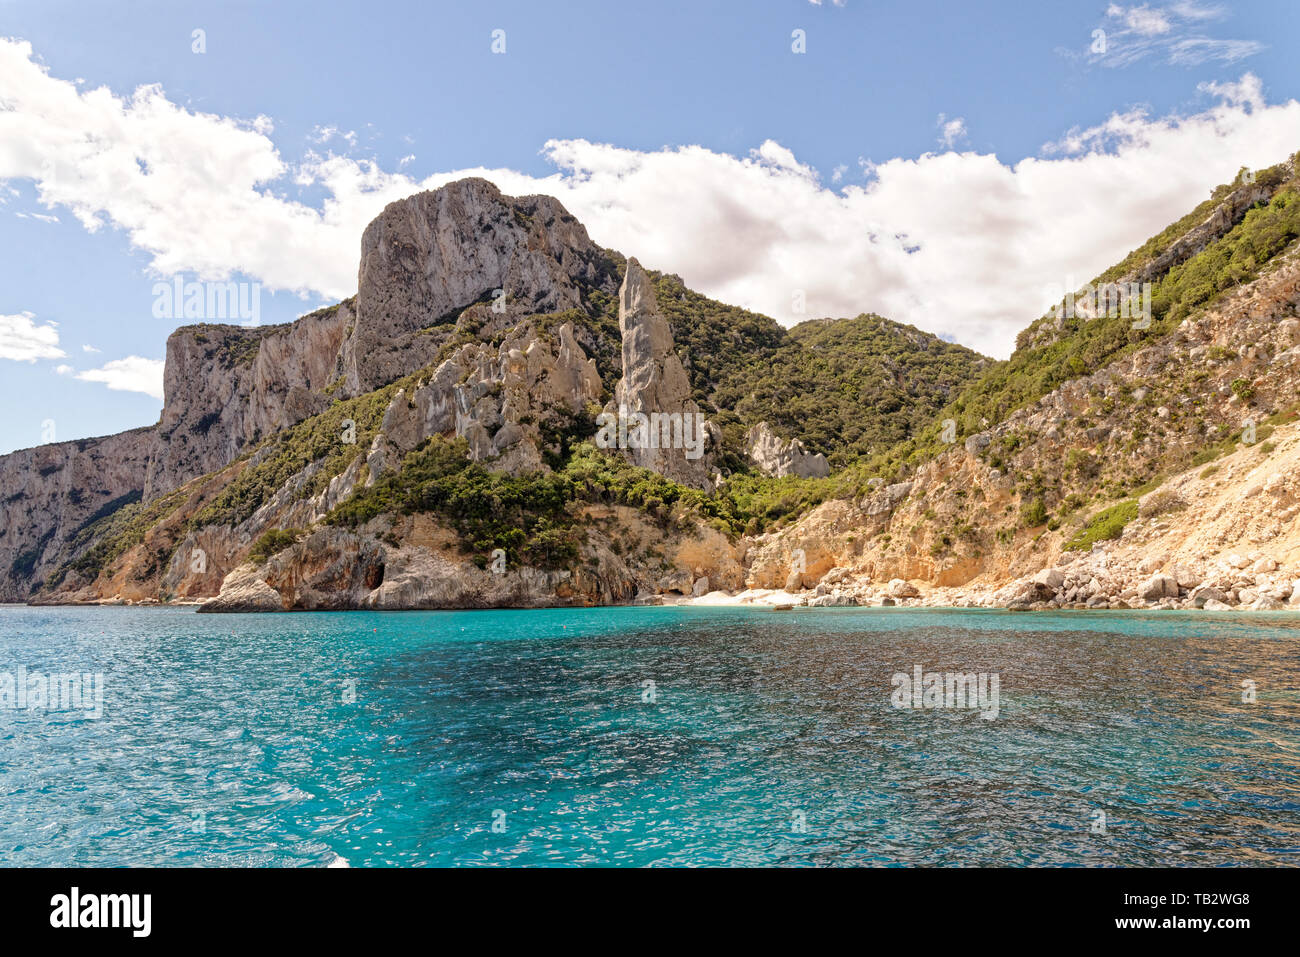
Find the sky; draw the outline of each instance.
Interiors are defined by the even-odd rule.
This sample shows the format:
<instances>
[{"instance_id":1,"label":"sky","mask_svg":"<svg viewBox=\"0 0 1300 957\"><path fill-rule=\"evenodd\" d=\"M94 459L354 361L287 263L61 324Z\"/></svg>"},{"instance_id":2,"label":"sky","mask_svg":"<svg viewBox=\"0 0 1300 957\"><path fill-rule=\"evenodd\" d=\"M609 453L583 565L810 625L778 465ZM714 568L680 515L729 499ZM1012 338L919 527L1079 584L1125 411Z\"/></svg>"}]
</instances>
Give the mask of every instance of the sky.
<instances>
[{"instance_id":1,"label":"sky","mask_svg":"<svg viewBox=\"0 0 1300 957\"><path fill-rule=\"evenodd\" d=\"M244 299L227 321L278 324L355 292L361 230L389 201L469 175L487 176L508 194L552 193L584 222L594 241L681 276L695 290L791 323L874 311L1000 358L1011 354L1016 333L1052 304L1194 207L1216 185L1300 151L1300 13L1293 0L1119 4L1057 0L1047 3L916 0L674 0L638 5L578 0L186 2L182 0L0 0L0 403L0 452L149 425L161 412L165 339L178 325L221 318L210 301L188 315L172 289L236 290Z\"/></svg>"}]
</instances>

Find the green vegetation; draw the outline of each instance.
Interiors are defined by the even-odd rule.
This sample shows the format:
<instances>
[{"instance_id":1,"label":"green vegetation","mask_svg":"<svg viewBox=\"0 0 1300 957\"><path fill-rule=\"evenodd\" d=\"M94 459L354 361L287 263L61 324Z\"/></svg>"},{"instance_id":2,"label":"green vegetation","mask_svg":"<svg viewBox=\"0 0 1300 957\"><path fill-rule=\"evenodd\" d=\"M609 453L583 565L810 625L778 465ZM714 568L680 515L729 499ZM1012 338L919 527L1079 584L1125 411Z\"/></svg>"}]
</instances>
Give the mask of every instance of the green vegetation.
<instances>
[{"instance_id":1,"label":"green vegetation","mask_svg":"<svg viewBox=\"0 0 1300 957\"><path fill-rule=\"evenodd\" d=\"M1128 499L1096 514L1062 547L1067 550L1089 550L1097 542L1117 539L1121 536L1126 525L1138 516L1138 503L1136 499Z\"/></svg>"},{"instance_id":2,"label":"green vegetation","mask_svg":"<svg viewBox=\"0 0 1300 957\"><path fill-rule=\"evenodd\" d=\"M444 517L461 535L465 548L485 559L496 548L504 549L508 562L550 568L568 563L576 556L581 537L567 508L566 483L560 475L540 473L518 476L489 471L480 464L466 461L468 448L464 440L449 441L439 436L431 439L406 456L400 471L386 474L372 486L358 492L331 512L326 523L356 527L383 513L408 514L427 511Z\"/></svg>"},{"instance_id":3,"label":"green vegetation","mask_svg":"<svg viewBox=\"0 0 1300 957\"><path fill-rule=\"evenodd\" d=\"M680 485L648 470L632 466L621 455L596 449L590 442L577 445L562 470L513 476L467 461L465 441L433 437L407 456L400 471L388 473L335 508L325 522L355 528L383 514L434 513L458 530L466 549L484 560L496 548L504 549L509 563L556 567L572 561L586 536L575 504L623 505L638 509L663 526L686 527L701 520L728 534L755 533L828 498L833 488L832 480L769 479L752 476L735 477L714 494Z\"/></svg>"},{"instance_id":4,"label":"green vegetation","mask_svg":"<svg viewBox=\"0 0 1300 957\"><path fill-rule=\"evenodd\" d=\"M1033 499L1022 506L1020 515L1021 523L1025 528L1032 528L1044 525L1048 520L1048 514L1044 500L1040 497Z\"/></svg>"},{"instance_id":5,"label":"green vegetation","mask_svg":"<svg viewBox=\"0 0 1300 957\"><path fill-rule=\"evenodd\" d=\"M93 579L126 552L143 542L148 531L174 513L189 497L189 488L183 487L147 504L142 504L140 492L135 491L109 503L88 520L70 539L64 550L64 554L76 554L93 541L92 546L78 557L62 565L42 586L47 590L58 586L70 570ZM145 573L150 574L170 558L170 554L155 554Z\"/></svg>"},{"instance_id":6,"label":"green vegetation","mask_svg":"<svg viewBox=\"0 0 1300 957\"><path fill-rule=\"evenodd\" d=\"M315 472L296 492L299 499L311 497L324 489L332 478L345 470L350 463L368 450L393 394L400 388L413 386L416 377L411 376L360 397L336 402L325 411L271 437L252 454L256 461L245 466L221 494L191 519L190 526L196 528L211 524L236 525L248 518L290 479L314 463L320 463Z\"/></svg>"},{"instance_id":7,"label":"green vegetation","mask_svg":"<svg viewBox=\"0 0 1300 957\"><path fill-rule=\"evenodd\" d=\"M261 564L280 551L296 543L307 533L302 529L284 529L272 528L263 534L254 545L249 554L249 558L255 562Z\"/></svg>"},{"instance_id":8,"label":"green vegetation","mask_svg":"<svg viewBox=\"0 0 1300 957\"><path fill-rule=\"evenodd\" d=\"M1187 508L1187 504L1178 494L1171 489L1160 489L1147 496L1139 503L1139 515L1144 518L1150 518Z\"/></svg>"}]
</instances>

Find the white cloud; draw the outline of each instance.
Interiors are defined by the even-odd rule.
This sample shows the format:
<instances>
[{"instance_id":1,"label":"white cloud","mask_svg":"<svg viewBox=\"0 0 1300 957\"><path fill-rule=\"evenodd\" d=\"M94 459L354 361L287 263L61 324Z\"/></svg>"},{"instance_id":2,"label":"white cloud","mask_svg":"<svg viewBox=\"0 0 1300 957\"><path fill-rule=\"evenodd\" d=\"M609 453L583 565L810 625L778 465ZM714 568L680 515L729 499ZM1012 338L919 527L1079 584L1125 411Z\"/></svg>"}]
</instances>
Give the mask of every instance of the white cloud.
<instances>
[{"instance_id":1,"label":"white cloud","mask_svg":"<svg viewBox=\"0 0 1300 957\"><path fill-rule=\"evenodd\" d=\"M1201 4L1191 0L1181 1L1157 7L1146 4L1127 7L1113 2L1106 10L1100 45L1095 37L1089 48L1089 61L1109 67L1125 67L1153 55L1162 56L1169 65L1193 66L1212 61L1233 63L1264 50L1264 44L1250 40L1214 38L1200 32L1208 22L1225 19L1229 12L1222 6Z\"/></svg>"},{"instance_id":2,"label":"white cloud","mask_svg":"<svg viewBox=\"0 0 1300 957\"><path fill-rule=\"evenodd\" d=\"M164 396L163 381L164 359L149 359L133 355L126 358L108 361L102 368L77 373L76 378L80 380L105 383L110 390L144 393L162 402Z\"/></svg>"},{"instance_id":3,"label":"white cloud","mask_svg":"<svg viewBox=\"0 0 1300 957\"><path fill-rule=\"evenodd\" d=\"M358 138L355 131L343 131L334 126L321 126L317 125L307 139L317 144L325 144L337 138L346 142L349 148L355 148Z\"/></svg>"},{"instance_id":4,"label":"white cloud","mask_svg":"<svg viewBox=\"0 0 1300 957\"><path fill-rule=\"evenodd\" d=\"M82 348L83 352L90 353L99 353L101 350L91 345L87 344L83 344L81 348Z\"/></svg>"},{"instance_id":5,"label":"white cloud","mask_svg":"<svg viewBox=\"0 0 1300 957\"><path fill-rule=\"evenodd\" d=\"M60 223L58 216L36 213L15 212L16 217L26 219L33 219L47 223Z\"/></svg>"},{"instance_id":6,"label":"white cloud","mask_svg":"<svg viewBox=\"0 0 1300 957\"><path fill-rule=\"evenodd\" d=\"M1070 130L1036 157L1011 165L973 151L859 162L867 183L840 187L772 140L741 158L690 145L647 152L578 140L550 140L543 151L557 171L544 177L489 167L442 172L420 180L348 157L308 155L294 166L282 160L269 137L270 121L241 122L177 108L155 87L122 99L101 88L82 92L33 65L27 44L0 40L0 85L9 109L0 113L0 179L34 178L45 205L69 207L89 229L111 222L152 255L154 269L213 278L240 270L269 290L286 289L340 298L354 293L361 232L387 202L470 175L485 176L509 194L551 193L586 224L594 240L673 273L704 294L769 314L782 321L874 311L999 356L1009 354L1017 332L1050 305L1044 289L1074 276L1082 284L1180 217L1243 167L1264 168L1300 148L1300 103L1267 104L1257 78L1200 89L1215 100L1198 113L1160 118L1138 110L1116 114L1095 128ZM318 209L282 197L290 181L321 188L327 198ZM792 291L806 290L808 314L790 314Z\"/></svg>"},{"instance_id":7,"label":"white cloud","mask_svg":"<svg viewBox=\"0 0 1300 957\"><path fill-rule=\"evenodd\" d=\"M68 375L75 371L72 366L65 364L60 364L54 368L54 372L59 375Z\"/></svg>"},{"instance_id":8,"label":"white cloud","mask_svg":"<svg viewBox=\"0 0 1300 957\"><path fill-rule=\"evenodd\" d=\"M1111 4L1107 11L1107 16L1121 19L1129 29L1140 35L1149 36L1168 33L1171 28L1169 16L1164 10L1153 9L1147 4L1126 9L1117 4Z\"/></svg>"},{"instance_id":9,"label":"white cloud","mask_svg":"<svg viewBox=\"0 0 1300 957\"><path fill-rule=\"evenodd\" d=\"M950 149L957 143L966 138L967 133L964 118L959 117L949 120L945 113L940 113L937 120L937 125L941 132L938 142L943 146Z\"/></svg>"},{"instance_id":10,"label":"white cloud","mask_svg":"<svg viewBox=\"0 0 1300 957\"><path fill-rule=\"evenodd\" d=\"M0 359L5 359L33 363L39 359L65 358L65 352L60 348L56 322L36 325L33 313L25 311L16 315L0 315Z\"/></svg>"},{"instance_id":11,"label":"white cloud","mask_svg":"<svg viewBox=\"0 0 1300 957\"><path fill-rule=\"evenodd\" d=\"M1215 39L1204 37L1190 37L1173 42L1169 47L1168 62L1175 65L1194 66L1213 60L1229 63L1233 63L1253 55L1264 49L1264 45L1254 41L1242 40Z\"/></svg>"}]
</instances>

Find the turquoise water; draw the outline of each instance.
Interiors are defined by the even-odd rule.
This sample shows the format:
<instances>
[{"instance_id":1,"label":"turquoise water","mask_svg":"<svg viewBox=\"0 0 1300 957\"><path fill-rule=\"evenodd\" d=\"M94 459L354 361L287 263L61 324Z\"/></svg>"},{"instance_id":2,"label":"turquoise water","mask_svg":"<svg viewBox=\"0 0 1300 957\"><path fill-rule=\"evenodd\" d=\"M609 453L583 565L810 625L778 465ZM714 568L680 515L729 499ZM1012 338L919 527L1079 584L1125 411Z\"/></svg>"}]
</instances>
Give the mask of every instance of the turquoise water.
<instances>
[{"instance_id":1,"label":"turquoise water","mask_svg":"<svg viewBox=\"0 0 1300 957\"><path fill-rule=\"evenodd\" d=\"M1300 616L1286 614L1048 613L882 609L761 610L668 608L209 616L172 608L0 608L0 673L103 672L102 715L0 707L0 861L9 865L391 865L1300 864ZM997 673L1001 706L995 721L963 709L907 710L891 706L891 674L924 670ZM1245 679L1258 687L1254 704L1241 701Z\"/></svg>"}]
</instances>

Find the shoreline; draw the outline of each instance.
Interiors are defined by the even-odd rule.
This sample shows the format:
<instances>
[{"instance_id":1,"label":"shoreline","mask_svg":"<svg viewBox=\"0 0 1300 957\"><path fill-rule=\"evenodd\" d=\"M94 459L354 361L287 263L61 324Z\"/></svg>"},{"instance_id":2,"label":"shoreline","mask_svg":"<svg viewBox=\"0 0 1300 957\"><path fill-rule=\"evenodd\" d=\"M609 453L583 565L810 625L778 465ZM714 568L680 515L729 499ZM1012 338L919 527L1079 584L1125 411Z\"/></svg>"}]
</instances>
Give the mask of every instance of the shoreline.
<instances>
[{"instance_id":1,"label":"shoreline","mask_svg":"<svg viewBox=\"0 0 1300 957\"><path fill-rule=\"evenodd\" d=\"M539 611L655 607L745 609L773 611L870 610L1000 611L1021 614L1069 612L1202 612L1213 615L1229 612L1256 612L1300 615L1300 604L1287 604L1277 608L1254 608L1247 605L1210 607L1155 602L1132 605L1120 602L1097 605L1039 602L1033 604L982 602L954 603L929 597L814 603L814 596L793 594L782 590L748 589L740 592L714 591L698 597L669 598L654 595L658 600L638 600L605 604L509 605L440 607L238 609L211 610L208 614L257 614L261 615L318 613L391 612ZM1 602L0 608L193 608L197 614L211 599L163 602L155 599L136 601L117 598L87 601Z\"/></svg>"}]
</instances>

